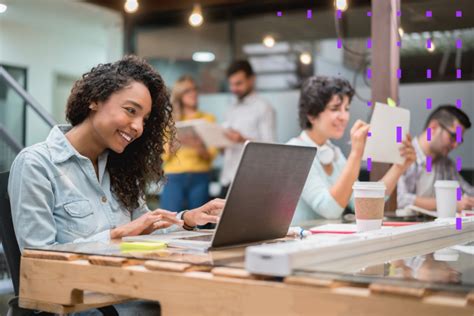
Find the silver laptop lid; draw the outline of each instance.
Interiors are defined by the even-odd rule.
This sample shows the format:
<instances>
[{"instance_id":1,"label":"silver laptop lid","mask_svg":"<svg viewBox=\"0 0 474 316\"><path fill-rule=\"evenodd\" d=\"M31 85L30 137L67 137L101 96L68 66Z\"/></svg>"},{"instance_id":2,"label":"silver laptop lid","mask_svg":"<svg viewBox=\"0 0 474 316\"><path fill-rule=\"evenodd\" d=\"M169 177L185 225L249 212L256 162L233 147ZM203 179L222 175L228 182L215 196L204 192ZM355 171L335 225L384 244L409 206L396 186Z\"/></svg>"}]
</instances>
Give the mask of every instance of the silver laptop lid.
<instances>
[{"instance_id":1,"label":"silver laptop lid","mask_svg":"<svg viewBox=\"0 0 474 316\"><path fill-rule=\"evenodd\" d=\"M227 194L226 204L214 235L211 246L212 248L255 242L284 237L287 232L293 217L295 209L316 154L316 148L279 144L247 142L244 148L235 177Z\"/></svg>"}]
</instances>

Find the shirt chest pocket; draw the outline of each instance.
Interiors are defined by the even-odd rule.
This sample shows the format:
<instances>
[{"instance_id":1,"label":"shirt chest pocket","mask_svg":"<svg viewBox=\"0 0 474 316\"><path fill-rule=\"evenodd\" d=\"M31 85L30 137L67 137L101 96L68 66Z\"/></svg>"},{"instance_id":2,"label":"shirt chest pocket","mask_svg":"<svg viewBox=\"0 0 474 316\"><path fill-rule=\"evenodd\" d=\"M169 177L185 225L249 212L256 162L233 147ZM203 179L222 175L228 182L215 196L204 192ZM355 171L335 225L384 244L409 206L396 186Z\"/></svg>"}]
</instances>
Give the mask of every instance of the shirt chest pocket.
<instances>
[{"instance_id":1,"label":"shirt chest pocket","mask_svg":"<svg viewBox=\"0 0 474 316\"><path fill-rule=\"evenodd\" d=\"M81 200L64 204L64 209L66 216L66 225L68 229L71 233L77 234L81 236L86 237L96 230L97 226L93 210L89 201L85 200Z\"/></svg>"}]
</instances>

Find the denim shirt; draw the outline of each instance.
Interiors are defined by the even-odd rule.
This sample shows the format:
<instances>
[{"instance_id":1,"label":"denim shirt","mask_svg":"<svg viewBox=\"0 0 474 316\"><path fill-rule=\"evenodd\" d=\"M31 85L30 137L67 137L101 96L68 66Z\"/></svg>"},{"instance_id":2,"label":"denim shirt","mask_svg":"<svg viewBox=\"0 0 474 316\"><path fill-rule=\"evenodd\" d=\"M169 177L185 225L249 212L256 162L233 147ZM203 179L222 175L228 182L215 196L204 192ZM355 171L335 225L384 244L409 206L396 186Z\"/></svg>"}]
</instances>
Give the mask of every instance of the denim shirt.
<instances>
[{"instance_id":1,"label":"denim shirt","mask_svg":"<svg viewBox=\"0 0 474 316\"><path fill-rule=\"evenodd\" d=\"M71 243L91 241L102 241L106 242L110 240L110 230L120 225L125 224L149 211L143 199L138 208L131 212L125 209L111 191L110 177L106 167L108 154L106 150L98 159L98 178L96 174L91 160L77 152L64 135L72 127L68 125L58 125L53 128L45 141L26 148L17 156L11 168L8 188L12 212L12 219L17 239L20 249L27 247L37 247L59 243Z\"/></svg>"}]
</instances>

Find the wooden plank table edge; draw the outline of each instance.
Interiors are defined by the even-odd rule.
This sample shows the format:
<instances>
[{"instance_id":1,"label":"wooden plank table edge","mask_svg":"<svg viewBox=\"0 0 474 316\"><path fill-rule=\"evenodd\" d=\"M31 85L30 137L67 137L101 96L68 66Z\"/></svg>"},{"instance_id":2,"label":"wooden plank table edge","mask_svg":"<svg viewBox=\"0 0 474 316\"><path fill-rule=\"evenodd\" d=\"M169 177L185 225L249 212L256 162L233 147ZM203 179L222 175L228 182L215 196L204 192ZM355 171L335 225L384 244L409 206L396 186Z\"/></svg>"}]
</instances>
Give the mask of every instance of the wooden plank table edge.
<instances>
[{"instance_id":1,"label":"wooden plank table edge","mask_svg":"<svg viewBox=\"0 0 474 316\"><path fill-rule=\"evenodd\" d=\"M462 298L458 297L450 301L441 295L436 302L429 300L430 292L420 291L408 294L413 298L406 301L406 295L400 295L392 289L382 288L378 285L358 287L349 283L303 282L291 282L291 276L283 282L249 279L245 270L239 271L234 270L205 272L185 269L181 272L172 272L160 270L149 270L143 265L116 267L90 264L87 260L82 259L74 261L50 260L26 257L22 263L22 283L24 287L20 291L20 296L27 297L26 304L40 304L35 299L60 302L67 305L77 303L70 308L79 308L87 302L81 296L84 290L113 293L117 295L130 295L137 298L158 300L166 312L196 311L194 304L201 306L208 295L218 295L223 301L217 300L216 304L221 308L231 301L237 305L225 307L227 311L243 308L242 314L248 314L250 306L258 310L260 305L255 305L256 296L276 305L272 308L278 311L277 306L294 314L293 304L284 305L296 300L303 304L296 308L306 314L312 311L311 307L316 301L323 305L347 299L347 304L353 306L355 300L361 299L371 304L368 315L381 310L382 303L394 306L401 303L412 308L411 315L428 315L428 311L449 311L458 312L458 315L473 315L474 307L467 304L467 294ZM44 288L45 282L50 282L51 293L45 295L39 290ZM227 297L227 291L235 293L232 297ZM391 315L395 315L396 308L390 311ZM65 280L57 280L59 274ZM157 287L153 284L160 284L164 287ZM337 309L329 314L335 315ZM192 289L201 289L197 293ZM274 300L275 295L280 298ZM311 297L315 298L307 301ZM61 291L56 290L60 287Z\"/></svg>"}]
</instances>

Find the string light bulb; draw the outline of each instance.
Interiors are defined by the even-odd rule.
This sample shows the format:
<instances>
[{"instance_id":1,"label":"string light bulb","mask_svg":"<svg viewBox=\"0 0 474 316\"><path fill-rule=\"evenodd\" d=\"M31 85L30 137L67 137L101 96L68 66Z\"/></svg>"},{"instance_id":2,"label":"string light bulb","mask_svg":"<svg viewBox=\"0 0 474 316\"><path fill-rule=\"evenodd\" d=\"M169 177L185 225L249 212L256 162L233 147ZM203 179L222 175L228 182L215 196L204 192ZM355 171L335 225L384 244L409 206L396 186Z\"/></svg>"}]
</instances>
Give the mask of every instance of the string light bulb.
<instances>
[{"instance_id":1,"label":"string light bulb","mask_svg":"<svg viewBox=\"0 0 474 316\"><path fill-rule=\"evenodd\" d=\"M139 6L138 0L126 0L126 1L124 5L124 10L128 13L133 13L137 11Z\"/></svg>"},{"instance_id":2,"label":"string light bulb","mask_svg":"<svg viewBox=\"0 0 474 316\"><path fill-rule=\"evenodd\" d=\"M427 47L427 51L430 53L433 53L434 52L436 48L435 44L433 40L432 39L429 47Z\"/></svg>"},{"instance_id":3,"label":"string light bulb","mask_svg":"<svg viewBox=\"0 0 474 316\"><path fill-rule=\"evenodd\" d=\"M6 4L0 3L0 13L4 13L7 9L7 5Z\"/></svg>"},{"instance_id":4,"label":"string light bulb","mask_svg":"<svg viewBox=\"0 0 474 316\"><path fill-rule=\"evenodd\" d=\"M348 0L335 0L334 3L335 8L343 12L347 10L348 8Z\"/></svg>"},{"instance_id":5,"label":"string light bulb","mask_svg":"<svg viewBox=\"0 0 474 316\"><path fill-rule=\"evenodd\" d=\"M196 27L202 25L203 21L204 21L200 4L195 4L193 8L193 10L190 16L189 17L188 21L191 26Z\"/></svg>"},{"instance_id":6,"label":"string light bulb","mask_svg":"<svg viewBox=\"0 0 474 316\"><path fill-rule=\"evenodd\" d=\"M299 59L302 64L307 65L311 64L312 60L312 59L311 55L307 52L305 52L300 55Z\"/></svg>"},{"instance_id":7,"label":"string light bulb","mask_svg":"<svg viewBox=\"0 0 474 316\"><path fill-rule=\"evenodd\" d=\"M263 42L264 46L269 47L267 48L272 48L275 44L275 40L273 36L269 35L268 35L263 38Z\"/></svg>"}]
</instances>

